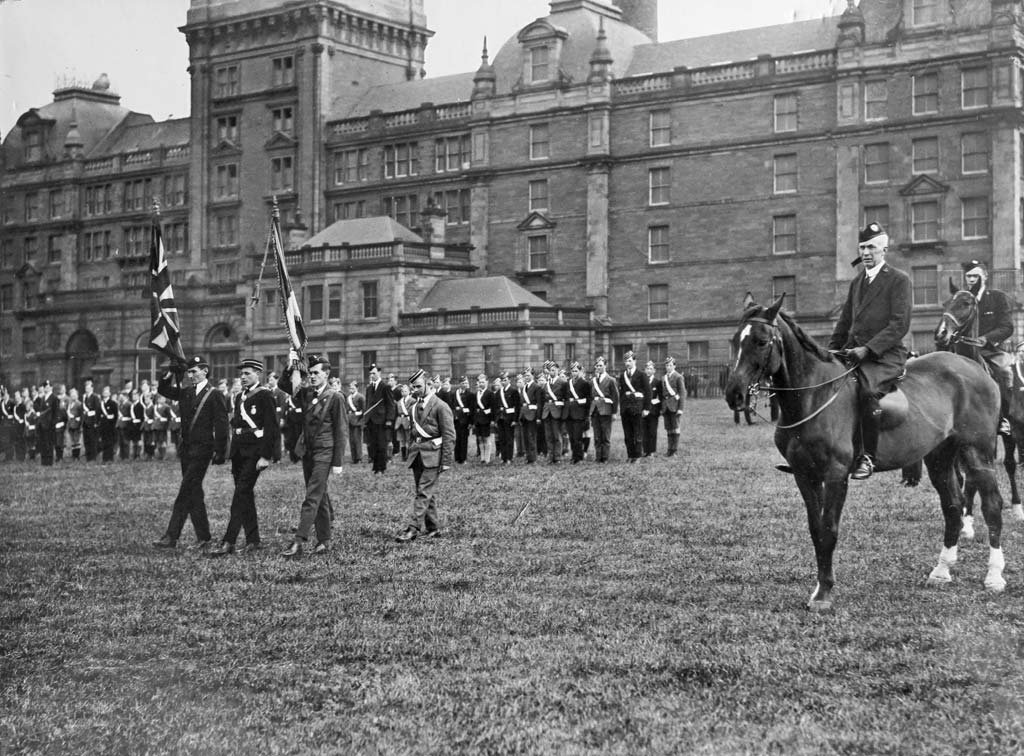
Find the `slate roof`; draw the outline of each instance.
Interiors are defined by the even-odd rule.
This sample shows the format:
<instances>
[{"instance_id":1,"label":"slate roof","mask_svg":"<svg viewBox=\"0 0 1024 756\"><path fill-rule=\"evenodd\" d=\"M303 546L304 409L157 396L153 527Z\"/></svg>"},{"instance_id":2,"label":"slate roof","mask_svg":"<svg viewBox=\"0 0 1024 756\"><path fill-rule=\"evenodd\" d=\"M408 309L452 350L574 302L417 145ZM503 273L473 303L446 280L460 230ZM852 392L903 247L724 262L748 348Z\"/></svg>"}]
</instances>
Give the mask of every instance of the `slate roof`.
<instances>
[{"instance_id":1,"label":"slate roof","mask_svg":"<svg viewBox=\"0 0 1024 756\"><path fill-rule=\"evenodd\" d=\"M398 112L414 109L427 102L442 104L469 102L472 93L474 73L471 72L375 86L354 91L348 90L336 95L332 98L328 120L345 119L367 116L373 109L385 112Z\"/></svg>"},{"instance_id":2,"label":"slate roof","mask_svg":"<svg viewBox=\"0 0 1024 756\"><path fill-rule=\"evenodd\" d=\"M95 148L96 155L116 154L189 144L190 140L190 127L188 118L174 119L155 123L149 115L132 113Z\"/></svg>"},{"instance_id":3,"label":"slate roof","mask_svg":"<svg viewBox=\"0 0 1024 756\"><path fill-rule=\"evenodd\" d=\"M532 307L551 308L550 304L525 289L505 276L484 277L455 279L444 279L437 281L424 297L419 312L441 309L454 310L467 310L473 307L487 308L513 308L524 304Z\"/></svg>"},{"instance_id":4,"label":"slate roof","mask_svg":"<svg viewBox=\"0 0 1024 756\"><path fill-rule=\"evenodd\" d=\"M390 217L380 216L337 221L309 239L302 247L320 246L327 244L328 246L378 244L396 241L411 242L423 242L422 237L400 224Z\"/></svg>"}]
</instances>

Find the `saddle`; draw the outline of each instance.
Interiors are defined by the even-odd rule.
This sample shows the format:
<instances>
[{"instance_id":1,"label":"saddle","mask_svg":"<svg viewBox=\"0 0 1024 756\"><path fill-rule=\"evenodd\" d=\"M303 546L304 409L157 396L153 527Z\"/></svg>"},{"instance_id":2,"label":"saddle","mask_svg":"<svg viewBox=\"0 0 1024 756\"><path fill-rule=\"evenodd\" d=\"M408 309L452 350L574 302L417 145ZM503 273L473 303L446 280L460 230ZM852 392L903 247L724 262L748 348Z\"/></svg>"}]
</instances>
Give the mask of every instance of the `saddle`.
<instances>
[{"instance_id":1,"label":"saddle","mask_svg":"<svg viewBox=\"0 0 1024 756\"><path fill-rule=\"evenodd\" d=\"M880 426L882 430L889 430L902 424L907 418L909 411L909 403L905 393L898 387L893 391L886 394L879 401L879 407L882 413Z\"/></svg>"}]
</instances>

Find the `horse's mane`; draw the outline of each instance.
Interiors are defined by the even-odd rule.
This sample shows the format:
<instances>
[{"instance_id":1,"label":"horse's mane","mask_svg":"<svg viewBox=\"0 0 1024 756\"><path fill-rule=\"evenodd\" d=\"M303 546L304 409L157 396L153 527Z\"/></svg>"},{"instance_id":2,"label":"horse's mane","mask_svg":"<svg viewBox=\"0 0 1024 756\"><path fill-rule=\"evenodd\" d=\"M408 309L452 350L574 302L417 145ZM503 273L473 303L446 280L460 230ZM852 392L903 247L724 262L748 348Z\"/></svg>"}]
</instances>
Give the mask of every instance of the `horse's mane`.
<instances>
[{"instance_id":1,"label":"horse's mane","mask_svg":"<svg viewBox=\"0 0 1024 756\"><path fill-rule=\"evenodd\" d=\"M780 309L777 316L783 320L793 333L800 345L818 359L824 362L832 362L834 358L827 350L823 348L798 325L795 320ZM744 310L742 317L743 322L759 314L763 315L767 310L761 306L754 304Z\"/></svg>"}]
</instances>

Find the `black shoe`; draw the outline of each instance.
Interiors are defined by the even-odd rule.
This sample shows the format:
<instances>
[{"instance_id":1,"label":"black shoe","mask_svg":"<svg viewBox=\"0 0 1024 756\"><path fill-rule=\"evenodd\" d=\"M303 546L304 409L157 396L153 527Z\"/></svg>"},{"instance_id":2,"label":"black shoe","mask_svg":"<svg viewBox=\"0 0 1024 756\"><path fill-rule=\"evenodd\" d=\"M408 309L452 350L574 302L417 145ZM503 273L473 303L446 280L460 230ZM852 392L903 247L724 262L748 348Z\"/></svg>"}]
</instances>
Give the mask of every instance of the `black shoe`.
<instances>
[{"instance_id":1,"label":"black shoe","mask_svg":"<svg viewBox=\"0 0 1024 756\"><path fill-rule=\"evenodd\" d=\"M166 535L157 541L152 542L152 546L156 548L161 548L172 549L176 548L177 540Z\"/></svg>"},{"instance_id":2,"label":"black shoe","mask_svg":"<svg viewBox=\"0 0 1024 756\"><path fill-rule=\"evenodd\" d=\"M315 547L311 553L311 556L322 556L328 554L330 550L329 544L324 542L318 542Z\"/></svg>"},{"instance_id":3,"label":"black shoe","mask_svg":"<svg viewBox=\"0 0 1024 756\"><path fill-rule=\"evenodd\" d=\"M868 454L863 454L860 458L856 467L850 477L855 480L864 480L870 478L874 471L874 464L872 459Z\"/></svg>"},{"instance_id":4,"label":"black shoe","mask_svg":"<svg viewBox=\"0 0 1024 756\"><path fill-rule=\"evenodd\" d=\"M242 548L242 553L251 555L259 551L262 547L261 542L255 542L253 543L247 543L243 549Z\"/></svg>"},{"instance_id":5,"label":"black shoe","mask_svg":"<svg viewBox=\"0 0 1024 756\"><path fill-rule=\"evenodd\" d=\"M214 548L209 550L206 554L207 557L213 558L226 556L235 552L235 545L223 541Z\"/></svg>"},{"instance_id":6,"label":"black shoe","mask_svg":"<svg viewBox=\"0 0 1024 756\"><path fill-rule=\"evenodd\" d=\"M426 539L436 539L441 537L441 533L440 529L435 529L431 530L426 530L422 537Z\"/></svg>"},{"instance_id":7,"label":"black shoe","mask_svg":"<svg viewBox=\"0 0 1024 756\"><path fill-rule=\"evenodd\" d=\"M302 543L297 540L291 543L287 548L279 554L286 559L297 558L302 555Z\"/></svg>"},{"instance_id":8,"label":"black shoe","mask_svg":"<svg viewBox=\"0 0 1024 756\"><path fill-rule=\"evenodd\" d=\"M189 547L189 551L195 551L204 552L208 550L212 543L211 539L206 539L208 540L199 541L191 546Z\"/></svg>"},{"instance_id":9,"label":"black shoe","mask_svg":"<svg viewBox=\"0 0 1024 756\"><path fill-rule=\"evenodd\" d=\"M417 529L410 526L395 536L395 541L401 543L406 543L416 539L420 532Z\"/></svg>"}]
</instances>

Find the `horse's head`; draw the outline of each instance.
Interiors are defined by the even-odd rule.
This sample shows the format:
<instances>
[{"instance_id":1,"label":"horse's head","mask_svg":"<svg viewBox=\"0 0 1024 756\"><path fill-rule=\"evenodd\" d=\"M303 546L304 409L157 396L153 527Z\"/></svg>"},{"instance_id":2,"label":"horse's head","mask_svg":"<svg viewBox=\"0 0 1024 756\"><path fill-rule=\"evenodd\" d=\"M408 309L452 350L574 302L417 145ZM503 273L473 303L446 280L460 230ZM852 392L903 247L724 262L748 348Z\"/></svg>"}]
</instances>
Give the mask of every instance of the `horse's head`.
<instances>
[{"instance_id":1,"label":"horse's head","mask_svg":"<svg viewBox=\"0 0 1024 756\"><path fill-rule=\"evenodd\" d=\"M733 337L737 357L725 388L725 398L731 409L740 411L748 404L750 387L776 373L782 366L782 351L777 317L784 301L784 293L771 306L766 308L754 303L748 294L739 329Z\"/></svg>"},{"instance_id":2,"label":"horse's head","mask_svg":"<svg viewBox=\"0 0 1024 756\"><path fill-rule=\"evenodd\" d=\"M971 292L964 290L958 290L950 279L949 286L952 297L944 303L942 316L934 334L935 345L939 348L948 350L955 341L964 336L969 335L969 331L977 315L977 300Z\"/></svg>"}]
</instances>

